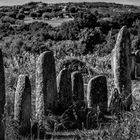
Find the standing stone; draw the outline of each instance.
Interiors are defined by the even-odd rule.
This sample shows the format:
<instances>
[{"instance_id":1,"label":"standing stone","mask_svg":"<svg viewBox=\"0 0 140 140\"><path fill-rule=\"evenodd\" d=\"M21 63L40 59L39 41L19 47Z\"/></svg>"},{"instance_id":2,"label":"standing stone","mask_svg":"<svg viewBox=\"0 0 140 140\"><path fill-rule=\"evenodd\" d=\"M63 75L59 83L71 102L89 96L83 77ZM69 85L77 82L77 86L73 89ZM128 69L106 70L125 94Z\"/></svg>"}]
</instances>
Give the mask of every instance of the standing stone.
<instances>
[{"instance_id":1,"label":"standing stone","mask_svg":"<svg viewBox=\"0 0 140 140\"><path fill-rule=\"evenodd\" d=\"M114 82L115 88L117 88L120 94L124 94L122 96L124 97L126 109L129 110L132 103L132 96L130 95L131 93L131 44L130 35L129 31L128 31L126 26L123 26L118 35L117 40L115 47L113 51L112 64L114 78Z\"/></svg>"},{"instance_id":2,"label":"standing stone","mask_svg":"<svg viewBox=\"0 0 140 140\"><path fill-rule=\"evenodd\" d=\"M4 140L4 129L3 122L2 121L4 112L5 100L5 78L4 73L3 58L2 52L0 49L0 140Z\"/></svg>"},{"instance_id":3,"label":"standing stone","mask_svg":"<svg viewBox=\"0 0 140 140\"><path fill-rule=\"evenodd\" d=\"M135 59L136 63L140 63L140 50L138 50L135 52L135 56L136 60Z\"/></svg>"},{"instance_id":4,"label":"standing stone","mask_svg":"<svg viewBox=\"0 0 140 140\"><path fill-rule=\"evenodd\" d=\"M96 106L96 109L98 105L100 110L100 111L104 113L105 112L107 111L108 100L107 89L107 84L106 77L101 75L100 75L98 76L97 76L91 79L88 84L87 91L87 98L88 108L95 108Z\"/></svg>"},{"instance_id":5,"label":"standing stone","mask_svg":"<svg viewBox=\"0 0 140 140\"><path fill-rule=\"evenodd\" d=\"M69 70L68 69L64 69L62 70L61 70L57 78L57 90L59 98L59 105L60 111L61 113L67 109L68 109L69 106L72 105L72 91L71 78L71 74Z\"/></svg>"},{"instance_id":6,"label":"standing stone","mask_svg":"<svg viewBox=\"0 0 140 140\"><path fill-rule=\"evenodd\" d=\"M47 51L43 53L39 56L36 66L36 117L38 121L43 121L43 118L48 115L49 111L54 112L57 106L57 92L56 79L55 62L53 54L53 52L49 51Z\"/></svg>"},{"instance_id":7,"label":"standing stone","mask_svg":"<svg viewBox=\"0 0 140 140\"><path fill-rule=\"evenodd\" d=\"M83 78L80 72L76 71L77 72L73 72L71 76L72 84L72 91L73 101L79 101L84 100L84 89Z\"/></svg>"},{"instance_id":8,"label":"standing stone","mask_svg":"<svg viewBox=\"0 0 140 140\"><path fill-rule=\"evenodd\" d=\"M27 130L27 126L29 128L30 127L31 111L31 86L30 81L27 75L19 75L18 79L17 86L15 94L14 112L14 119L17 120L22 129L23 126L24 128L25 129L26 129L26 130L24 130L22 130L26 132Z\"/></svg>"},{"instance_id":9,"label":"standing stone","mask_svg":"<svg viewBox=\"0 0 140 140\"><path fill-rule=\"evenodd\" d=\"M136 60L135 67L135 76L136 78L140 78L140 50L137 50L135 53L135 62Z\"/></svg>"},{"instance_id":10,"label":"standing stone","mask_svg":"<svg viewBox=\"0 0 140 140\"><path fill-rule=\"evenodd\" d=\"M131 80L135 80L136 76L135 78L135 68L136 64L135 59L135 54L133 52L131 55Z\"/></svg>"}]
</instances>

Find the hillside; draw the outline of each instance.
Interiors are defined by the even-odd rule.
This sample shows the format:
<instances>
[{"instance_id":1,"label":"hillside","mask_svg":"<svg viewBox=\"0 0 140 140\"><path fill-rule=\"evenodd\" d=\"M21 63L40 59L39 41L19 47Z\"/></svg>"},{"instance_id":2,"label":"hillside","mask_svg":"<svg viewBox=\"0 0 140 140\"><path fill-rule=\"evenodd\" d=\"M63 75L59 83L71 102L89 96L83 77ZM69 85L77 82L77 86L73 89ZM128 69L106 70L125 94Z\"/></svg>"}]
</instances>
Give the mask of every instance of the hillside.
<instances>
[{"instance_id":1,"label":"hillside","mask_svg":"<svg viewBox=\"0 0 140 140\"><path fill-rule=\"evenodd\" d=\"M52 46L56 46L59 44L63 44L63 51L64 49L68 55L71 51L78 54L78 55L98 52L101 55L105 55L110 53L114 45L115 38L118 31L123 25L127 25L130 31L132 36L132 40L136 40L138 35L139 22L140 14L139 12L140 8L135 6L123 5L111 3L71 3L53 4L49 4L32 2L27 4L19 6L7 7L0 7L0 23L1 36L0 34L2 44L9 44L10 48L11 43L15 41L16 43L19 39L22 44L20 47L24 46L21 50L26 51L28 50L39 53L43 46L43 49L48 48L52 48ZM70 45L66 44L71 41ZM32 45L34 41L34 47ZM79 47L80 51L77 51ZM67 50L71 50L70 52Z\"/></svg>"}]
</instances>

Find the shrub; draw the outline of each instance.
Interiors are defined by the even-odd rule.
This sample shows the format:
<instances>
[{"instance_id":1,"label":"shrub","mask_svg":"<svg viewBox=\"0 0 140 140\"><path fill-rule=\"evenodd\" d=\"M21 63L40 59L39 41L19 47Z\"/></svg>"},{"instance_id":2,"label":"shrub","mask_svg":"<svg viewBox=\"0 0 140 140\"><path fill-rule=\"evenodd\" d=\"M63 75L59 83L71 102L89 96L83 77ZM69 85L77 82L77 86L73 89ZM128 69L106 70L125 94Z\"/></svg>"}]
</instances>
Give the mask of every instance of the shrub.
<instances>
[{"instance_id":1,"label":"shrub","mask_svg":"<svg viewBox=\"0 0 140 140\"><path fill-rule=\"evenodd\" d=\"M25 16L24 14L18 14L16 17L17 19L22 20L26 17Z\"/></svg>"},{"instance_id":2,"label":"shrub","mask_svg":"<svg viewBox=\"0 0 140 140\"><path fill-rule=\"evenodd\" d=\"M3 16L5 17L2 17L2 22L5 23L15 24L15 19L11 17L7 16Z\"/></svg>"},{"instance_id":3,"label":"shrub","mask_svg":"<svg viewBox=\"0 0 140 140\"><path fill-rule=\"evenodd\" d=\"M30 17L34 18L33 19L37 17L37 13L36 12L32 12L31 14L30 12Z\"/></svg>"}]
</instances>

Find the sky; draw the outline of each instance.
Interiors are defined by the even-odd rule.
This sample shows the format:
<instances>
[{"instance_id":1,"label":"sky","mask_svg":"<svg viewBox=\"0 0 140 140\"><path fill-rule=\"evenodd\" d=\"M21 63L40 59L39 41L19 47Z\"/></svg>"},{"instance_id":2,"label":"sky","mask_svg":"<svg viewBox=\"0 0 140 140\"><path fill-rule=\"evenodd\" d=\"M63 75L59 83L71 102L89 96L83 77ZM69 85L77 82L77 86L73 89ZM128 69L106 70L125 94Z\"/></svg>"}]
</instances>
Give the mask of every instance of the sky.
<instances>
[{"instance_id":1,"label":"sky","mask_svg":"<svg viewBox=\"0 0 140 140\"><path fill-rule=\"evenodd\" d=\"M0 0L0 6L7 5L18 5L27 3L31 1L40 1L48 3L59 3L62 2L60 3L67 2L112 2L124 4L135 5L140 6L140 0Z\"/></svg>"}]
</instances>

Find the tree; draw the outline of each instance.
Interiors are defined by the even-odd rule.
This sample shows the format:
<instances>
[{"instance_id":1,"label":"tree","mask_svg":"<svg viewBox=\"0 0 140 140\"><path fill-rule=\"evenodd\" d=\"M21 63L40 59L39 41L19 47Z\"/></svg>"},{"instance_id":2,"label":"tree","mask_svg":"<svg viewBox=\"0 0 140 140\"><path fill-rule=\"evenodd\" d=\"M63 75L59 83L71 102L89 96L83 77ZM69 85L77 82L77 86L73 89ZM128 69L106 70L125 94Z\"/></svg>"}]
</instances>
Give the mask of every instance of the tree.
<instances>
[{"instance_id":1,"label":"tree","mask_svg":"<svg viewBox=\"0 0 140 140\"><path fill-rule=\"evenodd\" d=\"M59 12L58 14L59 18L64 18L63 12Z\"/></svg>"},{"instance_id":2,"label":"tree","mask_svg":"<svg viewBox=\"0 0 140 140\"><path fill-rule=\"evenodd\" d=\"M89 11L85 11L87 12L80 12L76 15L75 20L80 23L78 24L82 27L80 28L86 28L84 27L91 28L95 28L96 27L97 19L95 15L94 15Z\"/></svg>"},{"instance_id":3,"label":"tree","mask_svg":"<svg viewBox=\"0 0 140 140\"><path fill-rule=\"evenodd\" d=\"M30 17L34 18L33 19L37 17L37 13L35 12L31 12L30 15Z\"/></svg>"},{"instance_id":4,"label":"tree","mask_svg":"<svg viewBox=\"0 0 140 140\"><path fill-rule=\"evenodd\" d=\"M75 21L71 21L63 23L62 24L59 31L59 35L60 33L62 37L62 39L67 40L74 40L78 39L78 35L80 31L80 29L77 21L73 20Z\"/></svg>"},{"instance_id":5,"label":"tree","mask_svg":"<svg viewBox=\"0 0 140 140\"><path fill-rule=\"evenodd\" d=\"M100 56L104 56L110 54L115 45L116 41L115 35L113 35L113 30L111 29L106 37L106 42L105 42L100 46L99 53Z\"/></svg>"},{"instance_id":6,"label":"tree","mask_svg":"<svg viewBox=\"0 0 140 140\"><path fill-rule=\"evenodd\" d=\"M0 18L6 15L5 14L4 12L0 12Z\"/></svg>"},{"instance_id":7,"label":"tree","mask_svg":"<svg viewBox=\"0 0 140 140\"><path fill-rule=\"evenodd\" d=\"M90 52L91 53L93 53L93 51L96 51L95 46L95 45L99 44L103 44L102 43L104 40L104 36L99 28L96 28L94 31L91 27L91 29L86 28L82 30L78 37L79 37L79 43L81 43L81 46L84 45L85 49L83 54L86 54Z\"/></svg>"},{"instance_id":8,"label":"tree","mask_svg":"<svg viewBox=\"0 0 140 140\"><path fill-rule=\"evenodd\" d=\"M74 6L70 7L69 6L69 10L71 13L75 13L79 10Z\"/></svg>"},{"instance_id":9,"label":"tree","mask_svg":"<svg viewBox=\"0 0 140 140\"><path fill-rule=\"evenodd\" d=\"M140 19L140 14L136 13L129 12L131 13L124 13L118 16L114 16L113 21L118 23L119 24L119 28L120 28L125 25L128 27L132 27L134 21L136 21L136 19Z\"/></svg>"},{"instance_id":10,"label":"tree","mask_svg":"<svg viewBox=\"0 0 140 140\"><path fill-rule=\"evenodd\" d=\"M49 12L45 12L42 16L44 18L50 19L51 18L55 17L55 13L54 12L50 13Z\"/></svg>"},{"instance_id":11,"label":"tree","mask_svg":"<svg viewBox=\"0 0 140 140\"><path fill-rule=\"evenodd\" d=\"M102 19L98 21L99 26L101 27L101 31L105 34L107 35L110 30L112 26L112 21L110 21L107 17L106 19Z\"/></svg>"},{"instance_id":12,"label":"tree","mask_svg":"<svg viewBox=\"0 0 140 140\"><path fill-rule=\"evenodd\" d=\"M45 19L47 18L48 20L50 17L51 16L47 13L43 13L42 17Z\"/></svg>"},{"instance_id":13,"label":"tree","mask_svg":"<svg viewBox=\"0 0 140 140\"><path fill-rule=\"evenodd\" d=\"M41 11L37 11L36 13L38 18L42 17L42 12Z\"/></svg>"},{"instance_id":14,"label":"tree","mask_svg":"<svg viewBox=\"0 0 140 140\"><path fill-rule=\"evenodd\" d=\"M12 12L7 12L6 15L10 17L15 19L16 18L16 14L18 14L14 11Z\"/></svg>"},{"instance_id":15,"label":"tree","mask_svg":"<svg viewBox=\"0 0 140 140\"><path fill-rule=\"evenodd\" d=\"M25 17L25 15L23 14L18 14L16 18L20 20L23 20Z\"/></svg>"},{"instance_id":16,"label":"tree","mask_svg":"<svg viewBox=\"0 0 140 140\"><path fill-rule=\"evenodd\" d=\"M3 18L1 19L3 23L8 23L15 24L15 19L8 16L3 16L5 17L1 17Z\"/></svg>"},{"instance_id":17,"label":"tree","mask_svg":"<svg viewBox=\"0 0 140 140\"><path fill-rule=\"evenodd\" d=\"M134 51L134 52L139 49L140 49L140 37L137 36L133 39L132 44L132 51Z\"/></svg>"}]
</instances>

